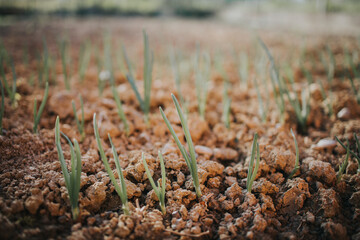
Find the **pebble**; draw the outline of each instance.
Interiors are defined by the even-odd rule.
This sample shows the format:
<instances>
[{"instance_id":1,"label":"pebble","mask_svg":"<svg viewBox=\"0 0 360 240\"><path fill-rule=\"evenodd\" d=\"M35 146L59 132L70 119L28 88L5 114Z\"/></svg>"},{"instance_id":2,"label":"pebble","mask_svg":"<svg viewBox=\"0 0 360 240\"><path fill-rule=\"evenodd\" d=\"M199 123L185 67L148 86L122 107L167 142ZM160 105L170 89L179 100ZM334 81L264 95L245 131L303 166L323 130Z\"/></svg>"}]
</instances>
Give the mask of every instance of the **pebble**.
<instances>
[{"instance_id":1,"label":"pebble","mask_svg":"<svg viewBox=\"0 0 360 240\"><path fill-rule=\"evenodd\" d=\"M337 114L337 118L339 118L341 120L346 120L350 119L351 113L349 109L350 108L344 107L346 108L342 108Z\"/></svg>"},{"instance_id":2,"label":"pebble","mask_svg":"<svg viewBox=\"0 0 360 240\"><path fill-rule=\"evenodd\" d=\"M334 148L336 146L337 142L335 140L329 139L321 139L317 144L313 146L313 149L317 150L330 149Z\"/></svg>"}]
</instances>

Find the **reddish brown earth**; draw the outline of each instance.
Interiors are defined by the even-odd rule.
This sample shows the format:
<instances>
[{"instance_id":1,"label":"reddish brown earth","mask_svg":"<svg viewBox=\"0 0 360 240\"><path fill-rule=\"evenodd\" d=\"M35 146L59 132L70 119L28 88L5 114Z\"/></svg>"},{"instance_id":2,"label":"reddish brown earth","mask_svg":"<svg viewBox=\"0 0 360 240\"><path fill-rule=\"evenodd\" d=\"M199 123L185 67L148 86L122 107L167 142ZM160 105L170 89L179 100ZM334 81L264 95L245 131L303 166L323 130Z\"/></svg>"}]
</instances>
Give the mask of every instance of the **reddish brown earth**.
<instances>
[{"instance_id":1,"label":"reddish brown earth","mask_svg":"<svg viewBox=\"0 0 360 240\"><path fill-rule=\"evenodd\" d=\"M316 146L320 139L337 137L344 141L347 136L353 146L352 134L360 132L360 110L347 79L341 80L343 53L342 46L360 51L355 38L314 35L307 36L307 53L316 59L314 66L309 65L313 78L322 80L327 90L326 76L316 51L329 43L338 62L332 87L334 116L327 117L318 85L313 84L308 131L305 135L296 132L300 153L300 169L292 179L287 179L295 164L295 149L289 128L297 129L293 108L287 103L285 124L279 126L277 107L272 97L269 103L269 114L265 124L259 119L257 93L251 82L248 88L241 85L231 54L232 48L248 51L250 58L250 80L256 75L252 66L254 59L253 34L246 30L213 22L200 22L180 20L161 21L154 19L95 19L40 22L21 22L1 27L0 35L9 53L14 56L20 99L16 108L11 107L9 98L5 97L5 115L3 121L3 134L0 138L0 239L246 239L360 239L360 177L355 160L351 159L341 182L336 184L336 173L345 156L345 150L338 145ZM80 84L74 67L71 82L71 92L65 90L56 39L65 32L71 41L75 67L80 43L89 38L96 45L101 43L104 29L111 29L114 47L118 39L124 42L136 66L138 79L142 79L142 45L141 30L144 26L147 30L155 57L151 102L150 127L146 127L139 105L122 72L116 71L117 89L130 125L130 136L126 137L110 88L106 87L101 98L97 88L97 71L94 56L86 73L84 83ZM231 81L231 126L228 130L221 121L222 107L222 79L214 68L212 72L205 121L198 116L193 73L184 82L183 93L189 104L189 127L197 152L198 171L203 196L197 200L188 168L159 113L158 106L162 106L180 138L184 140L179 120L169 93L176 92L167 54L169 44L174 44L186 54L193 54L196 42L214 54L219 49L224 52L224 62ZM55 116L60 115L61 130L71 138L80 138L71 108L71 99L78 101L79 92L84 97L86 138L80 145L82 153L82 169L80 199L81 219L77 222L72 221L69 202L54 142ZM30 78L37 75L36 51L42 51L42 34L46 35L50 53L57 57L55 75L57 84L50 87L49 98L40 122L38 135L32 133L33 99L42 100L43 89L29 84ZM111 167L116 168L106 135L110 133L119 156L126 180L132 216L122 215L120 198L115 192L98 153L92 125L92 115L97 112L100 133ZM296 74L295 79L299 92L305 80L296 61L300 55L303 38L289 33L258 32L279 61L288 61ZM164 155L167 176L166 197L167 215L161 215L156 197L146 176L140 154L145 151L148 164L156 179L160 178L160 164L156 154L159 149ZM246 191L246 181L251 144L255 131L259 134L261 161L251 194ZM22 64L23 46L28 46L30 55L29 66ZM350 113L340 119L335 115L346 106ZM70 157L69 148L63 140L62 144L68 164ZM11 70L7 66L5 73L11 80Z\"/></svg>"}]
</instances>

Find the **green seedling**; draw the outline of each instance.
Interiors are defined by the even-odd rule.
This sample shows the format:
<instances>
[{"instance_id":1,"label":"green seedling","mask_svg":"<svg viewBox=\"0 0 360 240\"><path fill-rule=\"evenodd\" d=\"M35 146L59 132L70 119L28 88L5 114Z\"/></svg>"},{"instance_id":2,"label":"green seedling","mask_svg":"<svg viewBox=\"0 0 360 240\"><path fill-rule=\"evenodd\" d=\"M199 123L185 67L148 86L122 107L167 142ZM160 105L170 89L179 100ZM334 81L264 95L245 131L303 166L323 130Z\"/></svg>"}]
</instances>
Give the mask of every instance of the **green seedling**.
<instances>
[{"instance_id":1,"label":"green seedling","mask_svg":"<svg viewBox=\"0 0 360 240\"><path fill-rule=\"evenodd\" d=\"M347 139L346 156L344 162L340 165L339 170L336 177L336 183L338 184L341 180L342 176L344 173L347 167L350 153L350 145L348 140Z\"/></svg>"},{"instance_id":2,"label":"green seedling","mask_svg":"<svg viewBox=\"0 0 360 240\"><path fill-rule=\"evenodd\" d=\"M180 118L181 124L184 132L188 147L190 155L189 155L185 149L185 148L181 143L170 123L166 116L161 107L159 108L162 116L167 126L177 145L190 171L193 180L193 184L198 198L202 197L201 196L201 192L198 175L197 171L197 167L196 156L193 143L188 126L187 121L175 96L173 94L171 95L177 111Z\"/></svg>"},{"instance_id":3,"label":"green seedling","mask_svg":"<svg viewBox=\"0 0 360 240\"><path fill-rule=\"evenodd\" d=\"M187 114L187 109L185 100L182 94L181 87L181 80L179 66L178 60L174 50L172 48L169 52L169 57L171 65L174 78L175 82L176 90L178 95L180 99L180 103L181 103L185 111L185 114Z\"/></svg>"},{"instance_id":4,"label":"green seedling","mask_svg":"<svg viewBox=\"0 0 360 240\"><path fill-rule=\"evenodd\" d=\"M259 114L263 123L266 122L267 116L267 109L265 109L263 101L256 78L254 78L254 79L257 95L259 107Z\"/></svg>"},{"instance_id":5,"label":"green seedling","mask_svg":"<svg viewBox=\"0 0 360 240\"><path fill-rule=\"evenodd\" d=\"M17 107L17 100L18 100L20 95L16 93L17 86L16 83L17 79L15 69L13 60L10 60L11 67L12 71L13 78L12 79L12 87L10 87L7 81L6 76L4 71L3 60L2 58L0 61L0 68L3 81L5 88L6 91L10 99L12 107L14 108Z\"/></svg>"},{"instance_id":6,"label":"green seedling","mask_svg":"<svg viewBox=\"0 0 360 240\"><path fill-rule=\"evenodd\" d=\"M67 44L65 40L62 40L60 44L60 49L62 65L63 73L64 80L66 89L69 91L70 91L70 85L68 73L67 64L67 56L66 52L67 48Z\"/></svg>"},{"instance_id":7,"label":"green seedling","mask_svg":"<svg viewBox=\"0 0 360 240\"><path fill-rule=\"evenodd\" d=\"M47 43L45 38L43 38L43 48L44 46L43 55L43 69L45 76L45 83L49 82L50 71L49 64L49 55L48 50ZM42 84L42 79L40 79L40 86L44 86Z\"/></svg>"},{"instance_id":8,"label":"green seedling","mask_svg":"<svg viewBox=\"0 0 360 240\"><path fill-rule=\"evenodd\" d=\"M358 79L359 77L360 79L360 73L356 66L356 64L355 64L353 59L353 55L349 53L349 51L346 47L344 50L345 58L345 62L351 70L353 75L354 75L354 77Z\"/></svg>"},{"instance_id":9,"label":"green seedling","mask_svg":"<svg viewBox=\"0 0 360 240\"><path fill-rule=\"evenodd\" d=\"M255 179L257 172L259 168L260 162L260 158L259 145L257 141L258 137L257 133L255 133L252 145L250 162L249 165L247 179L246 187L248 192L251 193L253 183ZM254 167L255 153L256 151L256 163Z\"/></svg>"},{"instance_id":10,"label":"green seedling","mask_svg":"<svg viewBox=\"0 0 360 240\"><path fill-rule=\"evenodd\" d=\"M108 134L108 136L111 146L115 163L119 178L120 186L114 176L114 175L110 166L107 158L101 143L99 134L98 127L96 120L96 112L93 119L94 131L94 132L100 155L106 170L108 174L110 179L114 186L116 191L120 198L122 203L122 208L124 212L125 215L129 215L130 213L128 204L128 200L125 180L123 174L120 164L118 155L114 146L111 139L110 134Z\"/></svg>"},{"instance_id":11,"label":"green seedling","mask_svg":"<svg viewBox=\"0 0 360 240\"><path fill-rule=\"evenodd\" d=\"M4 95L5 95L3 85L1 81L0 81L1 97L1 103L0 118L0 135L2 135L2 121L4 114L5 107L5 103L4 100L5 102Z\"/></svg>"},{"instance_id":12,"label":"green seedling","mask_svg":"<svg viewBox=\"0 0 360 240\"><path fill-rule=\"evenodd\" d=\"M332 116L334 111L333 112L332 101L332 93L330 88L328 91L328 97L327 97L324 86L323 85L321 81L319 80L318 79L318 84L319 84L322 96L322 97L324 100L325 104L327 107L327 112L329 116Z\"/></svg>"},{"instance_id":13,"label":"green seedling","mask_svg":"<svg viewBox=\"0 0 360 240\"><path fill-rule=\"evenodd\" d=\"M348 75L351 85L351 87L356 98L358 104L360 104L360 90L358 89L356 89L356 87L354 83L353 78L349 72Z\"/></svg>"},{"instance_id":14,"label":"green seedling","mask_svg":"<svg viewBox=\"0 0 360 240\"><path fill-rule=\"evenodd\" d=\"M273 90L273 92L277 106L278 106L280 119L280 123L284 123L285 119L285 101L283 95L284 94L283 89L282 82L280 79L278 70L275 64L275 63L274 59L269 50L263 41L259 38L257 39L264 50L270 62L270 77Z\"/></svg>"},{"instance_id":15,"label":"green seedling","mask_svg":"<svg viewBox=\"0 0 360 240\"><path fill-rule=\"evenodd\" d=\"M106 80L107 79L103 77L104 73L104 71L102 71L103 65L103 59L101 58L100 49L98 48L96 48L95 57L98 73L98 88L99 96L102 96L103 91L105 87Z\"/></svg>"},{"instance_id":16,"label":"green seedling","mask_svg":"<svg viewBox=\"0 0 360 240\"><path fill-rule=\"evenodd\" d=\"M131 79L135 79L133 72L133 65L130 61L126 51L126 49L124 45L122 45L122 50L126 65L128 74L129 75Z\"/></svg>"},{"instance_id":17,"label":"green seedling","mask_svg":"<svg viewBox=\"0 0 360 240\"><path fill-rule=\"evenodd\" d=\"M205 114L206 106L208 91L208 86L210 79L211 62L209 54L205 52L202 56L203 61L201 61L199 46L197 46L196 56L195 61L195 76L196 90L198 105L198 110L200 115L202 119L205 119Z\"/></svg>"},{"instance_id":18,"label":"green seedling","mask_svg":"<svg viewBox=\"0 0 360 240\"><path fill-rule=\"evenodd\" d=\"M289 67L288 77L290 82L292 86L292 90L294 94L291 94L289 89L286 84L283 84L283 92L285 92L291 105L294 109L298 124L302 132L305 133L307 129L307 119L309 115L310 111L310 93L309 89L303 89L301 93L301 103L295 91L294 82L292 71ZM293 95L294 97L290 96Z\"/></svg>"},{"instance_id":19,"label":"green seedling","mask_svg":"<svg viewBox=\"0 0 360 240\"><path fill-rule=\"evenodd\" d=\"M122 104L119 97L115 87L114 84L111 84L111 87L114 99L117 107L118 113L118 115L124 124L125 131L127 136L129 136L130 132L128 123L126 117L126 116L123 110Z\"/></svg>"},{"instance_id":20,"label":"green seedling","mask_svg":"<svg viewBox=\"0 0 360 240\"><path fill-rule=\"evenodd\" d=\"M165 215L166 214L165 199L166 179L166 175L164 162L163 157L160 151L158 151L158 155L160 160L161 172L161 186L159 182L158 183L157 185L156 185L152 177L145 158L144 153L142 153L142 159L145 170L148 178L153 189L159 200L162 213Z\"/></svg>"},{"instance_id":21,"label":"green seedling","mask_svg":"<svg viewBox=\"0 0 360 240\"><path fill-rule=\"evenodd\" d=\"M49 85L47 81L46 83L45 90L43 99L39 108L39 110L37 110L37 99L35 99L34 104L34 109L33 113L34 119L33 132L35 133L39 132L38 131L37 127L40 121L41 116L45 106L48 97Z\"/></svg>"},{"instance_id":22,"label":"green seedling","mask_svg":"<svg viewBox=\"0 0 360 240\"><path fill-rule=\"evenodd\" d=\"M81 47L79 61L79 74L80 82L83 82L85 75L85 73L88 67L91 57L91 42L86 41L88 42L84 43Z\"/></svg>"},{"instance_id":23,"label":"green seedling","mask_svg":"<svg viewBox=\"0 0 360 240\"><path fill-rule=\"evenodd\" d=\"M80 94L80 98L81 114L81 122L78 118L76 108L74 99L72 102L72 106L74 115L78 130L81 136L81 142L85 139L85 135L84 126L85 123L84 118L84 108L82 96Z\"/></svg>"},{"instance_id":24,"label":"green seedling","mask_svg":"<svg viewBox=\"0 0 360 240\"><path fill-rule=\"evenodd\" d=\"M299 163L299 153L298 144L294 133L292 129L291 130L291 134L292 134L295 146L296 154L296 159L294 168L290 174L289 173L288 179L291 179L294 175L299 169L300 168Z\"/></svg>"},{"instance_id":25,"label":"green seedling","mask_svg":"<svg viewBox=\"0 0 360 240\"><path fill-rule=\"evenodd\" d=\"M239 76L243 85L244 86L248 87L248 79L249 65L248 56L246 52L241 52L239 58L239 65L238 69L239 73Z\"/></svg>"},{"instance_id":26,"label":"green seedling","mask_svg":"<svg viewBox=\"0 0 360 240\"><path fill-rule=\"evenodd\" d=\"M148 37L144 29L143 33L144 43L144 67L143 71L144 87L144 94L143 99L141 96L136 85L134 78L131 73L130 69L129 69L129 73L127 75L128 82L129 82L133 90L140 105L140 107L144 114L146 124L148 125L149 123L150 101L151 91L152 79L153 59L153 55L150 51ZM128 67L129 67L129 64L127 59Z\"/></svg>"},{"instance_id":27,"label":"green seedling","mask_svg":"<svg viewBox=\"0 0 360 240\"><path fill-rule=\"evenodd\" d=\"M223 111L222 118L225 125L228 130L230 127L230 122L231 104L231 100L228 93L230 83L225 81L224 84L223 101Z\"/></svg>"},{"instance_id":28,"label":"green seedling","mask_svg":"<svg viewBox=\"0 0 360 240\"><path fill-rule=\"evenodd\" d=\"M357 154L355 150L355 152L349 149L349 153L356 159L358 163L358 167L357 172L360 173L360 146L358 138L356 134L354 132L354 136L356 143L356 147L358 151L358 152ZM348 150L348 146L347 148L337 137L336 135L335 138L340 145L345 149Z\"/></svg>"},{"instance_id":29,"label":"green seedling","mask_svg":"<svg viewBox=\"0 0 360 240\"><path fill-rule=\"evenodd\" d=\"M80 212L79 208L78 203L80 189L81 167L82 169L81 157L81 153L80 148L78 142L74 139L74 146L66 135L62 134L66 139L70 145L71 161L71 172L69 173L67 168L62 149L60 139L59 115L56 119L55 130L55 143L57 148L60 164L65 181L65 185L67 189L70 201L72 214L74 220L78 219Z\"/></svg>"}]
</instances>

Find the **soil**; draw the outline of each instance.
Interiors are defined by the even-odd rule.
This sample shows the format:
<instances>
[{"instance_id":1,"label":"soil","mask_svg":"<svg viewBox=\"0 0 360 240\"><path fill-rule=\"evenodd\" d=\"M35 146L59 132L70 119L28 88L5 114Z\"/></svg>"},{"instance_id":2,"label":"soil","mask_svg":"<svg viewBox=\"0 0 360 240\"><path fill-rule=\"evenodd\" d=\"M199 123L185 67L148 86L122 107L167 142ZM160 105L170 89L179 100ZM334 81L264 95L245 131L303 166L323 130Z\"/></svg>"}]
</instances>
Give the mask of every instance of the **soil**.
<instances>
[{"instance_id":1,"label":"soil","mask_svg":"<svg viewBox=\"0 0 360 240\"><path fill-rule=\"evenodd\" d=\"M270 109L265 123L261 121L256 90L251 81L248 86L242 85L231 52L233 48L248 52L250 65L249 80L256 76L252 63L255 59L254 34L245 29L220 23L188 20L167 20L135 18L105 19L78 19L19 22L0 28L0 35L7 50L14 58L18 92L21 97L16 108L11 106L10 99L6 97L2 136L0 136L0 239L7 239L345 239L360 239L360 178L355 160L351 158L342 180L336 184L336 174L345 157L345 150L333 141L335 135L342 140L349 139L354 146L353 133L360 133L360 109L348 80L343 78L343 47L360 52L356 38L318 35L306 35L306 54L315 58L315 65L306 64L314 79L323 81L326 90L332 89L334 116L328 117L317 82L311 86L311 112L307 123L308 129L306 133L295 131L300 153L300 169L291 180L287 178L295 165L295 146L289 129L297 129L294 111L287 103L285 124L279 124L278 109L272 96L268 101ZM60 58L56 40L66 35L71 41L73 63L76 67L81 42L89 39L94 46L101 46L103 30L111 30L115 51L119 38L124 43L136 67L136 79L142 79L142 28L146 28L155 57L149 128L145 123L140 107L123 73L115 70L117 89L130 125L130 134L127 138L109 87L105 87L103 95L99 96L97 85L98 74L94 54L81 84L73 66L71 76L71 91L65 91ZM229 130L221 121L223 80L214 67L211 75L205 120L198 116L193 74L188 74L182 85L183 94L188 102L188 122L197 155L198 171L202 194L201 199L196 197L190 173L157 108L162 106L180 139L186 143L170 94L176 92L167 51L172 44L183 51L185 59L194 54L196 42L213 54L220 50L224 53L223 62L231 82L231 122ZM80 143L82 154L81 190L79 199L81 216L78 221L72 221L69 201L54 141L55 117L60 116L61 130L71 138L80 139L71 107L71 99L79 106L79 93L84 98L86 139ZM131 216L124 215L121 209L121 202L105 170L97 149L92 122L93 113L97 113L100 133L111 166L115 171L115 165L106 135L110 133L119 156L126 180ZM297 90L307 81L296 61L300 58L303 38L294 33L257 32L267 44L278 61L287 61L294 71ZM37 53L42 52L42 36L46 37L49 53L56 57L48 100L40 122L38 134L32 134L34 99L42 100L43 90L37 83ZM145 151L148 164L155 180L160 177L160 163L156 153L159 149L163 153L167 175L166 196L166 214L162 216L157 199L146 176L140 154ZM246 181L252 141L255 132L259 133L260 165L251 193L246 191ZM335 54L337 64L333 85L329 84L317 51L324 48L327 43ZM62 145L68 165L70 161L69 148L63 139ZM29 53L29 64L24 64L22 58L25 46ZM7 78L11 80L11 69L7 66L5 70ZM35 86L29 80L35 76ZM266 87L260 90L265 97Z\"/></svg>"}]
</instances>

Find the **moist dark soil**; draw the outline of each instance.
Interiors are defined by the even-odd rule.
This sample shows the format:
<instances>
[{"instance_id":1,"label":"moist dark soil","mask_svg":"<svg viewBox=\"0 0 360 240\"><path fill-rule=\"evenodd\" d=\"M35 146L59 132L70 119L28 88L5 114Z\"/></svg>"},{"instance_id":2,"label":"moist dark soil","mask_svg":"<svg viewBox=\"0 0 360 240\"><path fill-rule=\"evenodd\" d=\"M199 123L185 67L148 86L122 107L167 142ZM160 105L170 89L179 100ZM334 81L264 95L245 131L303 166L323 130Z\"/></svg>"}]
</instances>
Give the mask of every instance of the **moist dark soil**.
<instances>
[{"instance_id":1,"label":"moist dark soil","mask_svg":"<svg viewBox=\"0 0 360 240\"><path fill-rule=\"evenodd\" d=\"M295 91L300 94L307 81L299 63L302 53L307 56L304 67L312 74L310 110L306 132L300 131L291 105L286 103L285 123L279 124L279 111L271 89L268 63L263 71L269 86L260 85L260 91L268 108L267 118L263 122L259 114L258 95L252 79L258 77L254 66L258 49L254 32L234 26L211 22L133 18L109 19L97 18L20 22L0 27L0 36L8 54L13 57L17 78L17 91L20 97L15 107L6 94L2 134L0 138L0 239L7 239L345 239L360 239L360 177L355 159L350 158L348 166L340 182L336 182L337 172L347 152L333 140L335 136L345 142L347 137L354 150L354 135L360 133L360 109L347 76L351 69L344 63L344 45L351 52L360 51L357 39L346 37L315 35L298 36L298 34L263 31L258 32L279 63L289 64L295 74ZM230 129L226 128L222 120L223 77L214 66L211 73L205 119L201 118L198 113L193 68L183 75L182 92L188 103L188 122L197 155L198 171L202 194L201 198L196 197L190 173L157 108L161 105L184 145L185 139L170 93L177 93L167 53L171 45L183 51L183 57L192 67L197 42L214 57L219 51L223 54L221 59L232 86L229 92L231 103ZM54 129L56 116L60 116L61 131L71 138L80 139L71 105L73 99L78 107L80 93L84 100L86 137L80 144L82 155L81 187L79 200L81 215L78 221L72 220L69 200L56 150ZM137 82L142 91L143 50L141 28L146 28L155 57L149 126L145 124L143 114L124 73L119 68L116 51L121 51L120 41L126 46L130 57L134 63ZM123 215L121 202L106 172L99 155L93 131L92 119L95 112L98 117L100 135L105 151L116 176L115 164L107 137L108 132L112 136L124 173L131 212L130 216ZM111 32L114 73L117 90L130 126L130 135L126 136L124 126L119 117L109 84L105 83L103 94L99 95L96 57L102 55L103 37L105 31ZM44 37L50 54L55 59L51 68L49 98L41 118L38 135L32 132L34 99L41 101L45 89L38 82L38 54L42 54ZM141 157L143 151L155 181L161 177L158 150L163 153L167 175L166 194L166 215L161 214L157 198L146 176ZM250 193L245 189L253 135L259 133L260 166ZM58 42L63 36L71 41L70 92L65 88ZM83 82L79 81L78 64L80 45L88 39L92 44L92 57ZM318 52L327 46L331 47L336 60L334 79L330 85ZM247 85L240 79L233 55L234 50L246 52L249 57L249 69ZM287 178L295 166L295 145L290 131L291 127L295 131L300 153L300 168L291 179ZM331 91L334 114L328 115L318 80L322 82L327 93ZM70 160L70 149L63 138L62 145L69 168ZM12 79L11 68L5 64L5 74L10 84ZM355 86L359 89L359 79L354 78ZM29 54L28 61L23 60L24 52Z\"/></svg>"}]
</instances>

